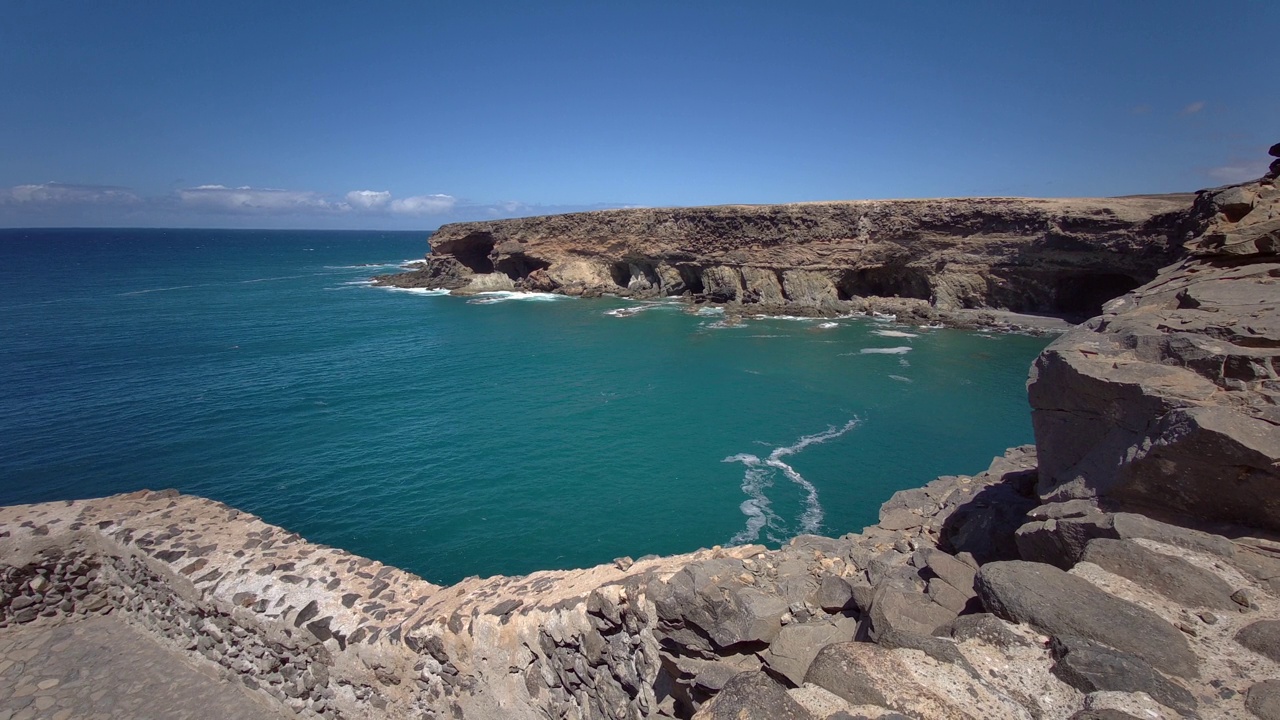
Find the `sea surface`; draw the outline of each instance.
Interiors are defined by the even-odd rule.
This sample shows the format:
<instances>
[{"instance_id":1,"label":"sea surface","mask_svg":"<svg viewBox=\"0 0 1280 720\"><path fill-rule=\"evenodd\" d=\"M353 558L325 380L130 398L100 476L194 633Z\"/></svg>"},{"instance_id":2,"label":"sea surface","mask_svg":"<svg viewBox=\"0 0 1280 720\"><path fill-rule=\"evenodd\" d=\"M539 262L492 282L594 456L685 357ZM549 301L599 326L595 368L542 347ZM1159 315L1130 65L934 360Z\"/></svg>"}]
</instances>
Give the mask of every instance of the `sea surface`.
<instances>
[{"instance_id":1,"label":"sea surface","mask_svg":"<svg viewBox=\"0 0 1280 720\"><path fill-rule=\"evenodd\" d=\"M878 506L897 490L922 484L941 474L976 474L1007 447L1032 441L1024 384L1029 364L1049 339L902 326L887 318L812 320L777 318L729 324L721 313L682 304L504 294L464 298L370 287L368 277L395 270L427 251L427 233L181 230L0 230L0 504L39 502L171 487L223 501L307 537L405 568L441 584L472 575L515 574L742 542L777 544L803 531L842 535L876 521Z\"/></svg>"}]
</instances>

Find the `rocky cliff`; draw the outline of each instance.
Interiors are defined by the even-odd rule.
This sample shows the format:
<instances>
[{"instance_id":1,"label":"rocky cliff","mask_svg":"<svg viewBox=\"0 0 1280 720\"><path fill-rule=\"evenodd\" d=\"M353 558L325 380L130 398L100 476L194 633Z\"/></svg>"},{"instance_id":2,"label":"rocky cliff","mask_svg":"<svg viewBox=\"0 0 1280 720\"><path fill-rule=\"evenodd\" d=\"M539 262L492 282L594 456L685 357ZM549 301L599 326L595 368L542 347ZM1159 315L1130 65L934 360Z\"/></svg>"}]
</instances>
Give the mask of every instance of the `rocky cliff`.
<instances>
[{"instance_id":1,"label":"rocky cliff","mask_svg":"<svg viewBox=\"0 0 1280 720\"><path fill-rule=\"evenodd\" d=\"M433 236L425 266L413 272L377 278L380 283L406 287L444 288L462 292L520 289L579 295L614 294L634 297L679 296L740 305L749 311L835 313L866 309L866 298L910 299L909 307L947 310L982 308L1088 317L1097 313L1102 303L1152 279L1158 269L1178 258L1190 229L1185 222L1192 195L1169 195L1100 199L1027 199L1001 198L802 203L789 205L615 210L442 226Z\"/></svg>"},{"instance_id":2,"label":"rocky cliff","mask_svg":"<svg viewBox=\"0 0 1280 720\"><path fill-rule=\"evenodd\" d=\"M226 506L168 491L0 509L0 631L17 624L64 622L110 612L304 717L817 719L912 718L1125 720L1131 718L1280 718L1280 571L1277 416L1278 163L1263 181L1201 193L1177 223L1193 232L1182 260L1054 343L1038 360L1029 384L1038 445L1012 449L976 477L946 477L891 497L875 525L840 538L800 536L779 550L745 546L518 577L472 578L446 589L370 560L316 545ZM511 257L495 245L484 258Z\"/></svg>"},{"instance_id":3,"label":"rocky cliff","mask_svg":"<svg viewBox=\"0 0 1280 720\"><path fill-rule=\"evenodd\" d=\"M1042 471L1040 492L1054 499L1101 497L1114 503L1165 510L1280 531L1280 321L1280 189L1270 179L1204 192L1196 199L1191 220L1201 230L1186 246L1187 258L1162 270L1156 280L1106 305L1103 314L1056 340L1036 361L1028 388Z\"/></svg>"}]
</instances>

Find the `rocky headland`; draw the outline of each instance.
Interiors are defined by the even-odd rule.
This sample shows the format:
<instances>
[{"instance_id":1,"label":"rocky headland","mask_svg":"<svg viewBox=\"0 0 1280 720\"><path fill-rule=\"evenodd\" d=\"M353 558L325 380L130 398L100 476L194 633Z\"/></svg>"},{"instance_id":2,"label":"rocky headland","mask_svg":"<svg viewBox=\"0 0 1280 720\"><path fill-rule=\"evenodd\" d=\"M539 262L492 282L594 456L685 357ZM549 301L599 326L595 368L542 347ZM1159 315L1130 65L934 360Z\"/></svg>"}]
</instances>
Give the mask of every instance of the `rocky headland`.
<instances>
[{"instance_id":1,"label":"rocky headland","mask_svg":"<svg viewBox=\"0 0 1280 720\"><path fill-rule=\"evenodd\" d=\"M302 717L336 718L890 718L1280 718L1280 391L1280 198L1280 162L1259 182L1201 192L1187 207L1137 219L1188 231L1176 248L1135 247L1136 258L1098 271L1135 279L1147 252L1167 258L1166 267L1048 346L1028 380L1037 445L1011 449L980 475L946 477L891 497L874 526L839 538L799 536L777 551L758 546L713 548L679 556L619 560L597 568L467 580L447 588L368 559L312 543L217 502L166 491L0 509L0 629L111 613ZM514 256L496 242L483 255L491 262ZM1020 292L1054 287L1018 280Z\"/></svg>"},{"instance_id":2,"label":"rocky headland","mask_svg":"<svg viewBox=\"0 0 1280 720\"><path fill-rule=\"evenodd\" d=\"M872 311L904 313L919 320L967 324L997 324L1008 319L982 310L1062 316L1078 321L1097 314L1102 303L1152 280L1158 270L1181 256L1183 243L1196 232L1189 215L1191 194L1097 199L1042 199L994 198L800 203L784 205L615 210L445 225L431 236L431 250L420 269L376 278L377 283L401 287L448 289L460 294L500 290L527 290L579 296L615 295L634 298L683 297L691 301L724 303L732 314L787 314L832 315Z\"/></svg>"}]
</instances>

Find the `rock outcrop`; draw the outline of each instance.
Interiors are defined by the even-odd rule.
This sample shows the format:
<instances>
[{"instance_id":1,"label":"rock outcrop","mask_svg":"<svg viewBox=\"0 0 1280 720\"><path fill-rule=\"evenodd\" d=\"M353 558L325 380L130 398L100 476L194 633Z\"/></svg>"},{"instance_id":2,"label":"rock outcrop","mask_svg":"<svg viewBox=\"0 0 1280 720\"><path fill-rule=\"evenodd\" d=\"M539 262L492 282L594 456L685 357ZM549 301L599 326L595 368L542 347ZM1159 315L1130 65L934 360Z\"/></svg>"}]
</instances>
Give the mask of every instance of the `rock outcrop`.
<instances>
[{"instance_id":1,"label":"rock outcrop","mask_svg":"<svg viewBox=\"0 0 1280 720\"><path fill-rule=\"evenodd\" d=\"M1195 230L1183 260L1049 347L1036 363L1030 385L1038 445L1011 449L977 477L949 476L895 495L881 507L879 524L839 538L800 535L778 550L743 546L518 577L470 578L447 589L363 557L316 545L227 506L170 491L0 509L0 632L14 624L66 622L91 614L116 614L221 674L309 718L780 718L840 720L851 718L1063 719L1280 717L1280 546L1276 493L1280 334L1277 190L1274 171L1260 182L1203 192L1178 226ZM502 263L543 259L471 239L423 270L438 282L493 283ZM698 271L701 293L741 300L750 265L711 265ZM626 280L673 288L682 266L635 266ZM559 284L550 262L515 268L522 281ZM752 276L760 298L790 298L783 271L779 295L766 293L767 275ZM738 244L707 241L705 253L731 253ZM587 274L599 254L586 254L579 269Z\"/></svg>"},{"instance_id":2,"label":"rock outcrop","mask_svg":"<svg viewBox=\"0 0 1280 720\"><path fill-rule=\"evenodd\" d=\"M377 278L379 283L405 287L443 288L465 293L513 289L581 295L615 294L640 298L680 296L741 306L745 311L829 314L887 307L930 317L932 312L978 308L1087 317L1096 314L1102 303L1153 278L1157 270L1177 258L1189 229L1185 223L1190 194L1100 199L1033 199L999 198L839 202L667 209L626 209L442 226L431 238L431 252L421 270ZM892 305L877 304L876 298L896 298Z\"/></svg>"},{"instance_id":3,"label":"rock outcrop","mask_svg":"<svg viewBox=\"0 0 1280 720\"><path fill-rule=\"evenodd\" d=\"M1028 385L1040 463L1040 492L1048 499L1101 498L1133 507L1165 510L1212 520L1280 531L1280 313L1280 188L1270 178L1200 193L1190 221L1201 230L1186 246L1188 258L1163 270L1155 280L1106 305L1102 315L1060 337L1037 359Z\"/></svg>"}]
</instances>

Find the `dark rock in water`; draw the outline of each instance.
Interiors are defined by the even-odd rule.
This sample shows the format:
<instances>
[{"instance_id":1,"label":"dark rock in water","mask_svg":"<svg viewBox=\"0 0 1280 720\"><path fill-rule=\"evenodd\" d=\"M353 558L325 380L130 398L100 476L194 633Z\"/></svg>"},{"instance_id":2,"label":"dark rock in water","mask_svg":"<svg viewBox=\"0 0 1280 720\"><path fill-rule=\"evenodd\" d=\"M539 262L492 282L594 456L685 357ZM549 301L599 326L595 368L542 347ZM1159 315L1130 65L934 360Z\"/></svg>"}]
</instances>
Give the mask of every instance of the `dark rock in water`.
<instances>
[{"instance_id":1,"label":"dark rock in water","mask_svg":"<svg viewBox=\"0 0 1280 720\"><path fill-rule=\"evenodd\" d=\"M990 613L979 613L958 617L939 631L950 636L958 642L975 639L998 648L1029 647L1035 644L1030 640L1015 632L1002 620Z\"/></svg>"},{"instance_id":2,"label":"dark rock in water","mask_svg":"<svg viewBox=\"0 0 1280 720\"><path fill-rule=\"evenodd\" d=\"M1183 559L1154 552L1131 541L1096 539L1090 542L1081 560L1093 563L1112 573L1124 577L1181 605L1193 608L1207 608L1225 610L1234 609L1235 605L1230 598L1233 589L1218 576Z\"/></svg>"},{"instance_id":3,"label":"dark rock in water","mask_svg":"<svg viewBox=\"0 0 1280 720\"><path fill-rule=\"evenodd\" d=\"M1243 646L1276 662L1280 662L1280 621L1274 620L1262 620L1253 623L1239 630L1235 636L1235 640Z\"/></svg>"},{"instance_id":4,"label":"dark rock in water","mask_svg":"<svg viewBox=\"0 0 1280 720\"><path fill-rule=\"evenodd\" d=\"M1111 595L1083 579L1046 564L1010 561L985 564L978 574L978 590L986 609L1008 620L1030 624L1053 636L1076 636L1103 643L1122 651L1136 655L1163 672L1183 677L1198 677L1197 661L1182 633L1151 611Z\"/></svg>"},{"instance_id":5,"label":"dark rock in water","mask_svg":"<svg viewBox=\"0 0 1280 720\"><path fill-rule=\"evenodd\" d=\"M1265 720L1280 720L1280 680L1270 679L1252 685L1247 692L1245 705L1247 709L1256 716Z\"/></svg>"},{"instance_id":6,"label":"dark rock in water","mask_svg":"<svg viewBox=\"0 0 1280 720\"><path fill-rule=\"evenodd\" d=\"M725 684L723 690L710 701L701 707L693 717L697 720L815 720L812 714L787 694L786 690L763 672L744 672L734 676Z\"/></svg>"},{"instance_id":7,"label":"dark rock in water","mask_svg":"<svg viewBox=\"0 0 1280 720\"><path fill-rule=\"evenodd\" d=\"M1072 636L1061 636L1052 638L1050 647L1055 663L1051 671L1064 682L1087 694L1099 691L1145 692L1158 702L1185 714L1194 713L1197 703L1192 693L1166 678L1138 656L1116 650L1098 643Z\"/></svg>"}]
</instances>

